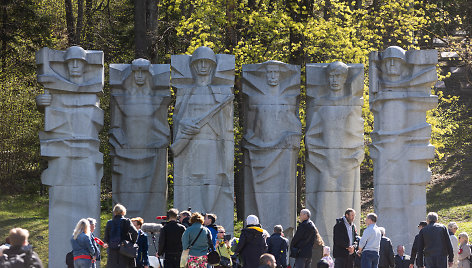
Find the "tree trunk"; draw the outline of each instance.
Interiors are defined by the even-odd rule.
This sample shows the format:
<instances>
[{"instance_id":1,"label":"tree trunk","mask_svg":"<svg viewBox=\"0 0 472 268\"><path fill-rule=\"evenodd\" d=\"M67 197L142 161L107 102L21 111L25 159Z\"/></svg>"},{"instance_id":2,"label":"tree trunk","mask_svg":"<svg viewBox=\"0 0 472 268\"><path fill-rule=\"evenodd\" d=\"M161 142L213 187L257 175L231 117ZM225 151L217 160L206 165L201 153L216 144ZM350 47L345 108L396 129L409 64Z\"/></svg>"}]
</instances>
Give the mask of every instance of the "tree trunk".
<instances>
[{"instance_id":1,"label":"tree trunk","mask_svg":"<svg viewBox=\"0 0 472 268\"><path fill-rule=\"evenodd\" d=\"M83 29L83 34L84 38L82 39L85 46L87 47L91 47L93 42L92 36L92 31L93 27L92 20L93 16L92 12L93 4L93 0L86 0L85 3L85 23Z\"/></svg>"},{"instance_id":2,"label":"tree trunk","mask_svg":"<svg viewBox=\"0 0 472 268\"><path fill-rule=\"evenodd\" d=\"M229 48L229 50L231 54L234 48L237 44L238 39L237 41L236 27L236 23L234 13L236 9L236 4L235 0L227 0L226 5L226 26L225 41L225 45L228 50Z\"/></svg>"},{"instance_id":3,"label":"tree trunk","mask_svg":"<svg viewBox=\"0 0 472 268\"><path fill-rule=\"evenodd\" d=\"M77 15L77 19L75 39L76 44L81 45L83 38L82 33L84 17L84 0L78 0L77 3L78 10Z\"/></svg>"},{"instance_id":4,"label":"tree trunk","mask_svg":"<svg viewBox=\"0 0 472 268\"><path fill-rule=\"evenodd\" d=\"M158 63L158 52L156 48L158 36L158 8L159 0L147 0L147 11L146 21L147 35L146 33L147 39L147 49L149 56L150 61L153 63Z\"/></svg>"},{"instance_id":5,"label":"tree trunk","mask_svg":"<svg viewBox=\"0 0 472 268\"><path fill-rule=\"evenodd\" d=\"M134 9L134 19L135 23L134 27L135 39L135 58L147 58L146 31L146 1L142 0L135 0Z\"/></svg>"},{"instance_id":6,"label":"tree trunk","mask_svg":"<svg viewBox=\"0 0 472 268\"><path fill-rule=\"evenodd\" d=\"M74 19L72 5L72 1L70 0L65 0L66 23L67 28L68 42L69 46L71 46L75 44L75 32Z\"/></svg>"}]
</instances>

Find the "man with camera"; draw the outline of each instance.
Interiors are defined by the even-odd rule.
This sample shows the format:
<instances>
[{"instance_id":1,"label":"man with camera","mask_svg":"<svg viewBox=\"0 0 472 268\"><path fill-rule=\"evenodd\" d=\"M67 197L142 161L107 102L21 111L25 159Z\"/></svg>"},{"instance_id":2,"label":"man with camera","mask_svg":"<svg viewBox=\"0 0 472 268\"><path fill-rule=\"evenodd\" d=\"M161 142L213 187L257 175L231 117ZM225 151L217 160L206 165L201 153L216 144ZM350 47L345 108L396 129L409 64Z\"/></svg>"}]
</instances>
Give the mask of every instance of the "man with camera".
<instances>
[{"instance_id":1,"label":"man with camera","mask_svg":"<svg viewBox=\"0 0 472 268\"><path fill-rule=\"evenodd\" d=\"M168 221L160 231L159 240L158 252L156 254L157 257L161 256L165 254L164 265L165 268L179 268L180 264L180 259L182 252L182 244L181 240L182 236L186 229L183 225L177 222L177 216L179 215L179 211L174 208L167 211L167 217Z\"/></svg>"}]
</instances>

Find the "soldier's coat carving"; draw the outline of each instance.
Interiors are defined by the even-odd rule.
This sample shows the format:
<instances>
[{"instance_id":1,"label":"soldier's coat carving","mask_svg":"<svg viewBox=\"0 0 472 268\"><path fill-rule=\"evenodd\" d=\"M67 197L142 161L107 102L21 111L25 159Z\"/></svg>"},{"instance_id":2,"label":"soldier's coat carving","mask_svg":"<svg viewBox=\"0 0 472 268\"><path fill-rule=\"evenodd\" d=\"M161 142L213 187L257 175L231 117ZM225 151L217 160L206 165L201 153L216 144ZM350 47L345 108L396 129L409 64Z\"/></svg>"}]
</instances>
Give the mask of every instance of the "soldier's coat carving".
<instances>
[{"instance_id":1,"label":"soldier's coat carving","mask_svg":"<svg viewBox=\"0 0 472 268\"><path fill-rule=\"evenodd\" d=\"M399 47L390 47L382 52L372 52L370 56L369 78L370 84L369 103L374 116L374 130L371 134L372 142L370 151L374 166L374 208L379 217L379 224L392 231L389 236L394 244L412 245L411 239L417 232L416 223L423 219L426 212L426 185L429 181L431 173L428 167L428 163L434 156L434 148L429 142L431 135L431 127L426 121L426 111L434 108L437 103L437 96L431 95L431 87L437 80L436 68L437 60L437 50L417 50L405 51Z\"/></svg>"},{"instance_id":2,"label":"soldier's coat carving","mask_svg":"<svg viewBox=\"0 0 472 268\"><path fill-rule=\"evenodd\" d=\"M70 232L81 218L93 217L100 221L100 183L103 173L103 157L99 150L99 142L98 133L103 125L104 113L99 107L99 95L102 91L104 74L103 69L103 52L85 50L77 46L68 48L65 52L44 48L36 52L36 62L38 66L38 82L44 86L45 93L37 96L36 100L39 108L45 112L45 129L39 133L41 149L41 155L48 160L48 168L44 170L41 176L42 183L49 186L49 263L51 267L59 267L63 265L65 255L70 249L69 245L64 247L64 237L70 237ZM99 226L96 232L100 233Z\"/></svg>"},{"instance_id":3,"label":"soldier's coat carving","mask_svg":"<svg viewBox=\"0 0 472 268\"><path fill-rule=\"evenodd\" d=\"M360 165L364 157L362 106L364 102L362 98L364 73L362 64L346 64L339 62L334 62L329 64L307 64L306 68L307 78L307 123L305 140L306 150L306 196L307 208L312 211L314 220L326 244L332 245L332 227L336 219L346 208L350 207L360 212Z\"/></svg>"},{"instance_id":4,"label":"soldier's coat carving","mask_svg":"<svg viewBox=\"0 0 472 268\"><path fill-rule=\"evenodd\" d=\"M173 55L171 59L172 77L172 85L176 90L177 95L173 119L174 123L173 143L171 147L174 157L174 206L182 210L191 207L195 211L216 213L219 223L229 230L233 230L234 154L233 117L233 94L235 59L233 55L216 54L209 47L198 47L192 55Z\"/></svg>"},{"instance_id":5,"label":"soldier's coat carving","mask_svg":"<svg viewBox=\"0 0 472 268\"><path fill-rule=\"evenodd\" d=\"M164 215L166 210L167 190L167 148L170 142L170 130L167 118L167 111L171 100L170 85L170 64L152 64L146 59L136 59L130 64L110 64L111 103L111 119L110 134L111 154L113 158L113 184L113 199L115 203L121 203L127 207L127 214L131 217L140 216L146 221L153 221L157 215Z\"/></svg>"},{"instance_id":6,"label":"soldier's coat carving","mask_svg":"<svg viewBox=\"0 0 472 268\"><path fill-rule=\"evenodd\" d=\"M263 63L243 65L243 92L245 96L244 109L244 123L245 133L243 138L244 166L244 215L254 214L258 215L263 226L270 228L277 224L282 224L285 234L290 237L295 227L296 211L296 168L301 136L301 124L298 113L300 89L300 67L276 61L268 61ZM274 213L274 204L276 204L278 213ZM285 217L280 217L281 213Z\"/></svg>"}]
</instances>

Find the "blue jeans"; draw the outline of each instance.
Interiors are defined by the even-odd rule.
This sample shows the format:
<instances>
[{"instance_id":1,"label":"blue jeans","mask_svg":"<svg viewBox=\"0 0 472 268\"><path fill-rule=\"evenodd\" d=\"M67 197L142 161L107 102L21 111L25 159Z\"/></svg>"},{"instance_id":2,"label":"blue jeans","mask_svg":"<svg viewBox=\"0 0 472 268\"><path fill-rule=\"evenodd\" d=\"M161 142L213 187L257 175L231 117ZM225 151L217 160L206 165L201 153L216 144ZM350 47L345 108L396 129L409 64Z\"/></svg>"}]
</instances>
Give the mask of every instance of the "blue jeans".
<instances>
[{"instance_id":1,"label":"blue jeans","mask_svg":"<svg viewBox=\"0 0 472 268\"><path fill-rule=\"evenodd\" d=\"M92 261L89 259L77 259L75 260L74 261L74 268L88 268L92 267Z\"/></svg>"},{"instance_id":2,"label":"blue jeans","mask_svg":"<svg viewBox=\"0 0 472 268\"><path fill-rule=\"evenodd\" d=\"M366 250L368 251L362 251L361 260L361 268L378 268L379 257L379 253L375 251Z\"/></svg>"},{"instance_id":3,"label":"blue jeans","mask_svg":"<svg viewBox=\"0 0 472 268\"><path fill-rule=\"evenodd\" d=\"M424 259L426 268L447 268L448 266L447 260L447 256L441 255L437 256L425 256Z\"/></svg>"}]
</instances>

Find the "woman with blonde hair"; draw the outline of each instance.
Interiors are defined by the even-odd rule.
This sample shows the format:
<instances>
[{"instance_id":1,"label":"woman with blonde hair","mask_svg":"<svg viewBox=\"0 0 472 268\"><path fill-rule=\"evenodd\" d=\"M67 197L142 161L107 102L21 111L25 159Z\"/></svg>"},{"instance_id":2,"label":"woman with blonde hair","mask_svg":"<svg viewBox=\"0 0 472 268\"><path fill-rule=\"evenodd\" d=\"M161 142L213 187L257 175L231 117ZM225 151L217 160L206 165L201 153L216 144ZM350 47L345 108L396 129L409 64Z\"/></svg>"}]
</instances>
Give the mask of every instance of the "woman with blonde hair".
<instances>
[{"instance_id":1,"label":"woman with blonde hair","mask_svg":"<svg viewBox=\"0 0 472 268\"><path fill-rule=\"evenodd\" d=\"M120 246L122 242L127 241L134 243L136 242L138 236L138 232L132 223L130 219L124 217L126 214L126 208L120 204L116 204L113 209L113 219L109 220L106 225L104 240L108 245L107 251L108 255L107 268L123 268L136 267L136 258L130 258L124 255L120 254Z\"/></svg>"},{"instance_id":2,"label":"woman with blonde hair","mask_svg":"<svg viewBox=\"0 0 472 268\"><path fill-rule=\"evenodd\" d=\"M91 234L89 221L86 219L81 219L77 224L73 232L71 240L72 248L74 259L74 268L91 268L93 263L96 261L95 252L92 242L90 234Z\"/></svg>"},{"instance_id":3,"label":"woman with blonde hair","mask_svg":"<svg viewBox=\"0 0 472 268\"><path fill-rule=\"evenodd\" d=\"M458 268L471 268L469 259L471 256L471 249L469 245L468 246L468 241L469 239L467 233L464 232L459 234L459 245L458 260L459 260L458 264Z\"/></svg>"}]
</instances>

